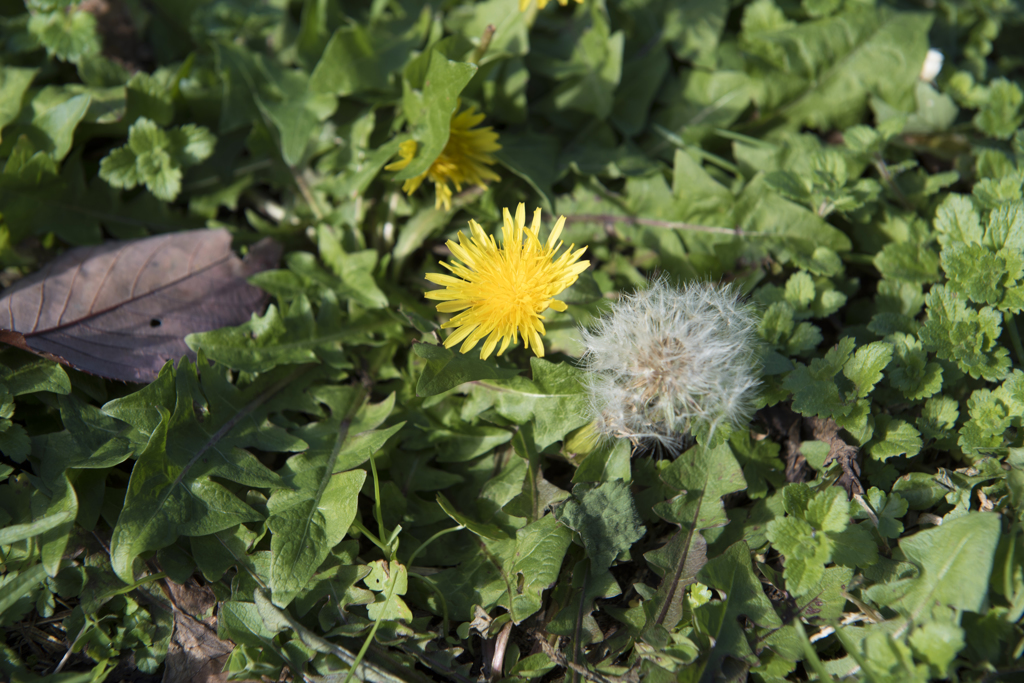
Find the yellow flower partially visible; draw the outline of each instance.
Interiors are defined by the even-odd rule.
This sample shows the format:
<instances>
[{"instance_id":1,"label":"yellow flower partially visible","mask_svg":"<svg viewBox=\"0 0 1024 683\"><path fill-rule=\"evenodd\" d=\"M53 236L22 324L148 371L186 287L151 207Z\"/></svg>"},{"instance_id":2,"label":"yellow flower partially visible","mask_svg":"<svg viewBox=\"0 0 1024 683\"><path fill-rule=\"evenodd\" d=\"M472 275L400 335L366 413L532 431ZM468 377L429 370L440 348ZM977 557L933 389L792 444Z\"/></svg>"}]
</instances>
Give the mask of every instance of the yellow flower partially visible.
<instances>
[{"instance_id":1,"label":"yellow flower partially visible","mask_svg":"<svg viewBox=\"0 0 1024 683\"><path fill-rule=\"evenodd\" d=\"M532 0L519 0L519 10L522 12L527 10ZM549 2L551 0L536 0L538 8L538 10L543 10ZM568 0L557 0L561 6L568 6ZM579 4L583 2L583 0L574 0Z\"/></svg>"},{"instance_id":2,"label":"yellow flower partially visible","mask_svg":"<svg viewBox=\"0 0 1024 683\"><path fill-rule=\"evenodd\" d=\"M427 274L426 279L445 288L428 292L426 298L443 301L436 306L439 312L461 312L441 327L457 329L443 342L447 349L462 341L461 352L465 353L486 337L479 358L487 359L500 341L499 357L521 335L527 350L532 345L535 355L543 357L544 351L541 335L546 333L542 314L545 310L566 311L566 304L552 298L577 281L578 275L589 267L590 261L578 261L587 248L573 251L574 244L556 258L556 253L564 244L558 240L566 218L560 217L544 244L539 239L541 209L536 209L530 228L525 226L525 205L521 203L517 208L514 221L508 209L504 209L503 242L499 248L493 236L487 236L476 220L469 220L472 238L467 241L462 232L458 233L459 244L449 240L447 245L458 262L441 264L455 275Z\"/></svg>"},{"instance_id":3,"label":"yellow flower partially visible","mask_svg":"<svg viewBox=\"0 0 1024 683\"><path fill-rule=\"evenodd\" d=\"M454 184L456 191L461 191L463 184L476 185L484 189L486 180L498 181L501 177L488 167L496 162L491 153L501 149L496 132L490 127L474 128L484 120L484 114L476 112L474 106L452 115L449 138L442 152L425 172L404 182L402 189L409 195L416 191L426 178L434 183L436 192L435 208L451 209L452 190L448 183ZM407 167L416 156L417 143L411 139L401 144L398 153L401 159L385 166L385 170L401 170Z\"/></svg>"}]
</instances>

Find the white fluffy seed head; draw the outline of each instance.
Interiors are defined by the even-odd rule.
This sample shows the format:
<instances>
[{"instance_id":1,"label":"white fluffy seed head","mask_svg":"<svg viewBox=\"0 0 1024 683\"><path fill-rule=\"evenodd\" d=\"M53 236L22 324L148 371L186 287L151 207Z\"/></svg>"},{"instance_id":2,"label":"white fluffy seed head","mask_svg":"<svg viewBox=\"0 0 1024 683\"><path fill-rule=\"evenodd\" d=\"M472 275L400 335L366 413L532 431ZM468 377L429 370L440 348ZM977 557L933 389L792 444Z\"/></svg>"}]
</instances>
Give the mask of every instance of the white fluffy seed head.
<instances>
[{"instance_id":1,"label":"white fluffy seed head","mask_svg":"<svg viewBox=\"0 0 1024 683\"><path fill-rule=\"evenodd\" d=\"M604 435L629 438L637 443L654 442L676 453L685 433L707 427L708 440L722 424L738 426L748 420L753 407L754 389L760 384L756 334L757 320L750 306L742 302L732 287L696 281L679 289L659 278L646 289L624 297L590 330L582 329L591 415L598 431Z\"/></svg>"}]
</instances>

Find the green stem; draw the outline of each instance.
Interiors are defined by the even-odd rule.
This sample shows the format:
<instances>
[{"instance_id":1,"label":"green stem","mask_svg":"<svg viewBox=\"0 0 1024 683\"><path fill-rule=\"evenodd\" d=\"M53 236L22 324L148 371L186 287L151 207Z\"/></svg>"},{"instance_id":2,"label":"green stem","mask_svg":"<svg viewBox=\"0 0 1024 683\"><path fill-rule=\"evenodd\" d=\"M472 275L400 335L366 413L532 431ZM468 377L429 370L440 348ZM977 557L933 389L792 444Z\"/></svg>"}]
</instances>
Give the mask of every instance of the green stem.
<instances>
[{"instance_id":1,"label":"green stem","mask_svg":"<svg viewBox=\"0 0 1024 683\"><path fill-rule=\"evenodd\" d=\"M810 641L799 617L793 620L793 624L799 635L806 659L805 664L809 665L815 672L818 676L819 680L831 683L835 683L834 679L825 668L818 655L813 645Z\"/></svg>"},{"instance_id":2,"label":"green stem","mask_svg":"<svg viewBox=\"0 0 1024 683\"><path fill-rule=\"evenodd\" d=\"M493 24L488 24L485 28L481 37L479 45L472 54L470 61L472 63L478 65L488 49L496 29Z\"/></svg>"},{"instance_id":3,"label":"green stem","mask_svg":"<svg viewBox=\"0 0 1024 683\"><path fill-rule=\"evenodd\" d=\"M369 530L357 519L352 522L352 526L356 528L361 533L366 536L369 540L386 554L388 552L388 548L385 543Z\"/></svg>"},{"instance_id":4,"label":"green stem","mask_svg":"<svg viewBox=\"0 0 1024 683\"><path fill-rule=\"evenodd\" d=\"M375 464L375 454L371 454L370 459L370 463L374 487L375 502L374 506L375 517L377 517L379 537L382 542L388 535L383 523L383 518L378 473ZM389 546L385 551L389 561L394 559L394 554Z\"/></svg>"},{"instance_id":5,"label":"green stem","mask_svg":"<svg viewBox=\"0 0 1024 683\"><path fill-rule=\"evenodd\" d=\"M450 533L464 529L466 527L459 525L454 527L441 530L431 536L416 549L410 556L405 564L409 567L413 566L414 561L419 554L423 550L433 542L439 538Z\"/></svg>"},{"instance_id":6,"label":"green stem","mask_svg":"<svg viewBox=\"0 0 1024 683\"><path fill-rule=\"evenodd\" d=\"M386 600L384 606L378 616L351 666L343 683L350 683L352 677L361 664L364 657L374 639L376 631L383 620L384 615L388 612L397 582L397 572L392 572ZM390 562L386 565L390 568Z\"/></svg>"}]
</instances>

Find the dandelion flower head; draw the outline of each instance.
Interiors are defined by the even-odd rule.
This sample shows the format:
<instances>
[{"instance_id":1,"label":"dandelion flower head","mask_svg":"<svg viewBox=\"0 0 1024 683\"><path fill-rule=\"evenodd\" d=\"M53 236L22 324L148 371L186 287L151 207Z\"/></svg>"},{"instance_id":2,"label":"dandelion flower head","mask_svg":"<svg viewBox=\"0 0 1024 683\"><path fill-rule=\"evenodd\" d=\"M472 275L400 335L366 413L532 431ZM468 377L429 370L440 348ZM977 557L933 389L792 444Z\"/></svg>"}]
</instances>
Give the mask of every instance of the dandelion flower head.
<instances>
[{"instance_id":1,"label":"dandelion flower head","mask_svg":"<svg viewBox=\"0 0 1024 683\"><path fill-rule=\"evenodd\" d=\"M452 115L448 141L441 153L424 173L404 181L402 188L409 196L418 189L426 178L434 183L436 193L435 208L450 210L453 193L450 184L455 186L456 191L461 191L463 184L476 185L482 188L486 187L485 180L498 181L501 177L489 167L496 162L491 153L501 149L497 134L491 126L476 128L486 117L471 107ZM385 170L401 170L407 167L415 158L418 147L415 140L407 140L400 145L398 153L401 159L385 166Z\"/></svg>"},{"instance_id":2,"label":"dandelion flower head","mask_svg":"<svg viewBox=\"0 0 1024 683\"><path fill-rule=\"evenodd\" d=\"M443 343L447 349L462 341L461 353L467 352L485 339L480 355L481 360L489 357L500 341L499 356L521 335L526 349L532 348L537 357L545 355L541 336L545 334L543 312L550 308L556 311L566 311L566 303L552 298L577 281L578 276L589 266L589 261L578 261L586 247L573 251L574 244L557 256L563 244L559 240L565 221L564 217L559 218L545 242L540 242L541 209L535 211L531 225L526 228L524 204L518 204L514 219L507 208L503 210L502 243L499 247L494 237L487 235L475 220L469 220L471 235L468 241L462 232L458 232L458 243L448 240L447 245L456 260L452 264L442 263L452 274L427 274L426 279L444 288L425 293L427 298L442 301L437 306L438 312L459 313L441 327L455 329Z\"/></svg>"},{"instance_id":3,"label":"dandelion flower head","mask_svg":"<svg viewBox=\"0 0 1024 683\"><path fill-rule=\"evenodd\" d=\"M647 289L622 298L591 330L583 330L591 414L598 432L608 436L631 438L635 443L652 441L676 452L684 433L706 426L709 440L721 424L739 425L749 418L760 371L755 337L757 321L749 306L742 302L732 288L697 281L678 289L662 279L654 281Z\"/></svg>"},{"instance_id":4,"label":"dandelion flower head","mask_svg":"<svg viewBox=\"0 0 1024 683\"><path fill-rule=\"evenodd\" d=\"M532 0L519 0L519 8L520 12L526 11L526 10L530 5ZM550 0L537 0L538 10L543 10ZM557 0L559 5L564 6L568 6L568 0ZM582 3L584 0L576 0L577 3Z\"/></svg>"}]
</instances>

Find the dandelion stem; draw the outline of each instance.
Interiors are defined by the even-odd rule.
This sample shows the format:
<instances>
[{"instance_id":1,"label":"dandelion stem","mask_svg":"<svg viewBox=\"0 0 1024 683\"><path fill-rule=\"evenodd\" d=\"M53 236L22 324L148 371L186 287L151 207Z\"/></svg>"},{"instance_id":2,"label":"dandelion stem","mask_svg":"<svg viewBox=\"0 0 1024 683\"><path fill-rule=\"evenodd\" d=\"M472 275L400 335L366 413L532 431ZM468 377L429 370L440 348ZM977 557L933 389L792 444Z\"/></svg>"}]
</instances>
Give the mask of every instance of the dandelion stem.
<instances>
[{"instance_id":1,"label":"dandelion stem","mask_svg":"<svg viewBox=\"0 0 1024 683\"><path fill-rule=\"evenodd\" d=\"M472 54L471 57L470 62L478 65L488 49L491 41L496 30L496 27L492 24L488 24L485 28L481 36L479 44Z\"/></svg>"},{"instance_id":2,"label":"dandelion stem","mask_svg":"<svg viewBox=\"0 0 1024 683\"><path fill-rule=\"evenodd\" d=\"M302 174L298 169L291 168L292 176L297 188L318 221L322 221L325 217L326 213L320 205Z\"/></svg>"},{"instance_id":3,"label":"dandelion stem","mask_svg":"<svg viewBox=\"0 0 1024 683\"><path fill-rule=\"evenodd\" d=\"M609 224L620 223L667 229L684 230L717 234L724 234L738 236L753 236L757 234L747 232L738 227L732 228L699 225L682 222L643 218L632 216L608 214L578 214L566 216L566 223L596 223Z\"/></svg>"}]
</instances>

